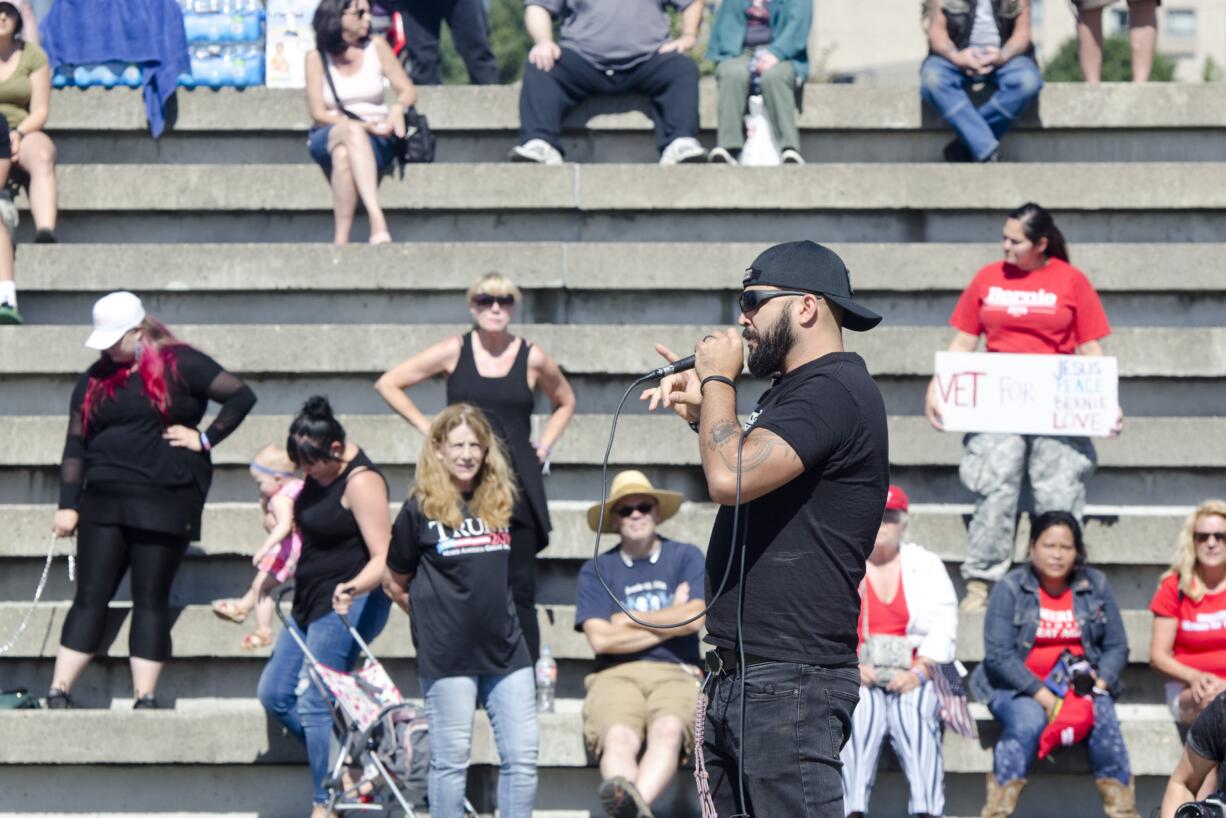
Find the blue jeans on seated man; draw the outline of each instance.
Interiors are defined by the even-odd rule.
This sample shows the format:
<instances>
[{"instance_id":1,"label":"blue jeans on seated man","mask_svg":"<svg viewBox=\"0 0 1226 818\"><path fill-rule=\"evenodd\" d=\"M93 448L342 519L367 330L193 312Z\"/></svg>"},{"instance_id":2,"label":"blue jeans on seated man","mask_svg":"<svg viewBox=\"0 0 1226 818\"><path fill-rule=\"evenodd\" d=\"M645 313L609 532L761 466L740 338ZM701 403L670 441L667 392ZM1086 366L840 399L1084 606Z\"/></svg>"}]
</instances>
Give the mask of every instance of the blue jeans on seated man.
<instances>
[{"instance_id":1,"label":"blue jeans on seated man","mask_svg":"<svg viewBox=\"0 0 1226 818\"><path fill-rule=\"evenodd\" d=\"M1043 84L1039 68L1029 56L1017 56L984 77L970 77L946 58L936 55L928 55L920 69L922 99L934 108L950 124L976 161L986 161L999 147L1001 137L1012 127L1016 120L1038 95ZM973 84L981 82L993 86L996 92L976 110L969 93Z\"/></svg>"},{"instance_id":2,"label":"blue jeans on seated man","mask_svg":"<svg viewBox=\"0 0 1226 818\"><path fill-rule=\"evenodd\" d=\"M257 695L266 710L277 718L290 734L306 744L313 785L314 804L325 804L329 793L323 783L329 772L333 721L330 707L315 684L307 682L305 688L300 688L300 679L304 681L304 653L288 631L283 631L276 641L273 652L261 675ZM347 671L353 667L359 656L360 649L336 613L332 612L310 623L304 631L290 618L290 624L305 641L316 660L330 668ZM390 603L381 590L354 599L349 616L350 621L365 641L370 642L381 632L387 621Z\"/></svg>"},{"instance_id":3,"label":"blue jeans on seated man","mask_svg":"<svg viewBox=\"0 0 1226 818\"><path fill-rule=\"evenodd\" d=\"M1033 696L1003 691L995 694L989 702L989 710L1004 729L994 748L993 773L1000 784L1026 777L1037 755L1040 736L1048 722L1046 711ZM1112 778L1127 786L1131 779L1130 763L1111 695L1095 695L1095 725L1084 741L1092 771L1096 779Z\"/></svg>"},{"instance_id":4,"label":"blue jeans on seated man","mask_svg":"<svg viewBox=\"0 0 1226 818\"><path fill-rule=\"evenodd\" d=\"M420 678L430 732L431 753L427 783L431 818L461 818L463 813L476 703L480 700L490 719L500 762L497 802L499 813L504 818L531 818L536 794L539 732L535 698L535 682L532 668L527 667L502 675Z\"/></svg>"}]
</instances>

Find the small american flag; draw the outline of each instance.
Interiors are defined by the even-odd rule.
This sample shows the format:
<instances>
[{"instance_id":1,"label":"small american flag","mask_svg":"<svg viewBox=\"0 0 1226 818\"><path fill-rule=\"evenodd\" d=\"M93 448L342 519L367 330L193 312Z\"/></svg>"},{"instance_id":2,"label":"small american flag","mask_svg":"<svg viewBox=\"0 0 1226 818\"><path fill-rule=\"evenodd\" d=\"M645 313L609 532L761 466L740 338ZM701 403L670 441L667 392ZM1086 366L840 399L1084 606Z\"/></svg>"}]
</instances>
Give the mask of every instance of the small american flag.
<instances>
[{"instance_id":1,"label":"small american flag","mask_svg":"<svg viewBox=\"0 0 1226 818\"><path fill-rule=\"evenodd\" d=\"M959 662L938 664L933 681L941 708L941 717L946 726L957 734L965 738L978 739L977 725L969 710L967 694L963 681L965 670Z\"/></svg>"}]
</instances>

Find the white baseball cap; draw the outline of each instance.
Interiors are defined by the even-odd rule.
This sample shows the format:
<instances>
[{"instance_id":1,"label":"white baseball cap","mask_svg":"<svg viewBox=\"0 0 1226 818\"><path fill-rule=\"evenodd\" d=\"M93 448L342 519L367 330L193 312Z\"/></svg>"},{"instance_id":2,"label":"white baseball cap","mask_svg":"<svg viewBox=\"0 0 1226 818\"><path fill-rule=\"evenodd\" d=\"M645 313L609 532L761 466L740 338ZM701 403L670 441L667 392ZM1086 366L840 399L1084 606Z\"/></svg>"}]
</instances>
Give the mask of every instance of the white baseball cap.
<instances>
[{"instance_id":1,"label":"white baseball cap","mask_svg":"<svg viewBox=\"0 0 1226 818\"><path fill-rule=\"evenodd\" d=\"M141 301L135 294L125 291L118 291L100 298L93 307L93 330L85 342L86 347L97 350L106 350L114 345L130 330L140 325L147 315Z\"/></svg>"}]
</instances>

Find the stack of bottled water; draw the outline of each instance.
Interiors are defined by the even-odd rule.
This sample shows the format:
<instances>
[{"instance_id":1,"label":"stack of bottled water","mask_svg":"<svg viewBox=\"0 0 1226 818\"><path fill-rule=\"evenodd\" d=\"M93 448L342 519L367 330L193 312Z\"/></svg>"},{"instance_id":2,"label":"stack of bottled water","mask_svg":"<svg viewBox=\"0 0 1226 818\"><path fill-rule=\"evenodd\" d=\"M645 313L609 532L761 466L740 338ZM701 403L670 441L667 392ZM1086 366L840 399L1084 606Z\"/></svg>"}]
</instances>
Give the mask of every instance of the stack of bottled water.
<instances>
[{"instance_id":1,"label":"stack of bottled water","mask_svg":"<svg viewBox=\"0 0 1226 818\"><path fill-rule=\"evenodd\" d=\"M189 88L250 87L264 84L264 35L265 10L263 0L178 0L182 8L191 58L191 73L179 77L178 85Z\"/></svg>"},{"instance_id":2,"label":"stack of bottled water","mask_svg":"<svg viewBox=\"0 0 1226 818\"><path fill-rule=\"evenodd\" d=\"M134 88L139 88L143 81L141 68L137 65L114 61L99 64L74 66L62 65L55 70L52 82L54 88L75 87L83 88L96 87L112 88L116 86Z\"/></svg>"}]
</instances>

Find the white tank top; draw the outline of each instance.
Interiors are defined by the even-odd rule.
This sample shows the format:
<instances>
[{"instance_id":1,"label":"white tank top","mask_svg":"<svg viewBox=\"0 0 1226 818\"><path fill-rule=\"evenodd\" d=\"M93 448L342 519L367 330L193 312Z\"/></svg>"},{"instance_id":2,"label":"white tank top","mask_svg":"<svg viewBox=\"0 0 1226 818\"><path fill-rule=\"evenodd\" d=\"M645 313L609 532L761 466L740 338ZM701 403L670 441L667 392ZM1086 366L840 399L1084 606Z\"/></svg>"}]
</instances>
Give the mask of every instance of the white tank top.
<instances>
[{"instance_id":1,"label":"white tank top","mask_svg":"<svg viewBox=\"0 0 1226 818\"><path fill-rule=\"evenodd\" d=\"M378 55L372 39L365 48L357 72L350 76L342 75L332 63L331 56L326 55L324 70L329 72L338 94L346 109L367 121L376 122L386 118L388 109L384 102L384 81ZM325 76L323 80L323 97L326 108L335 111L339 109Z\"/></svg>"}]
</instances>

